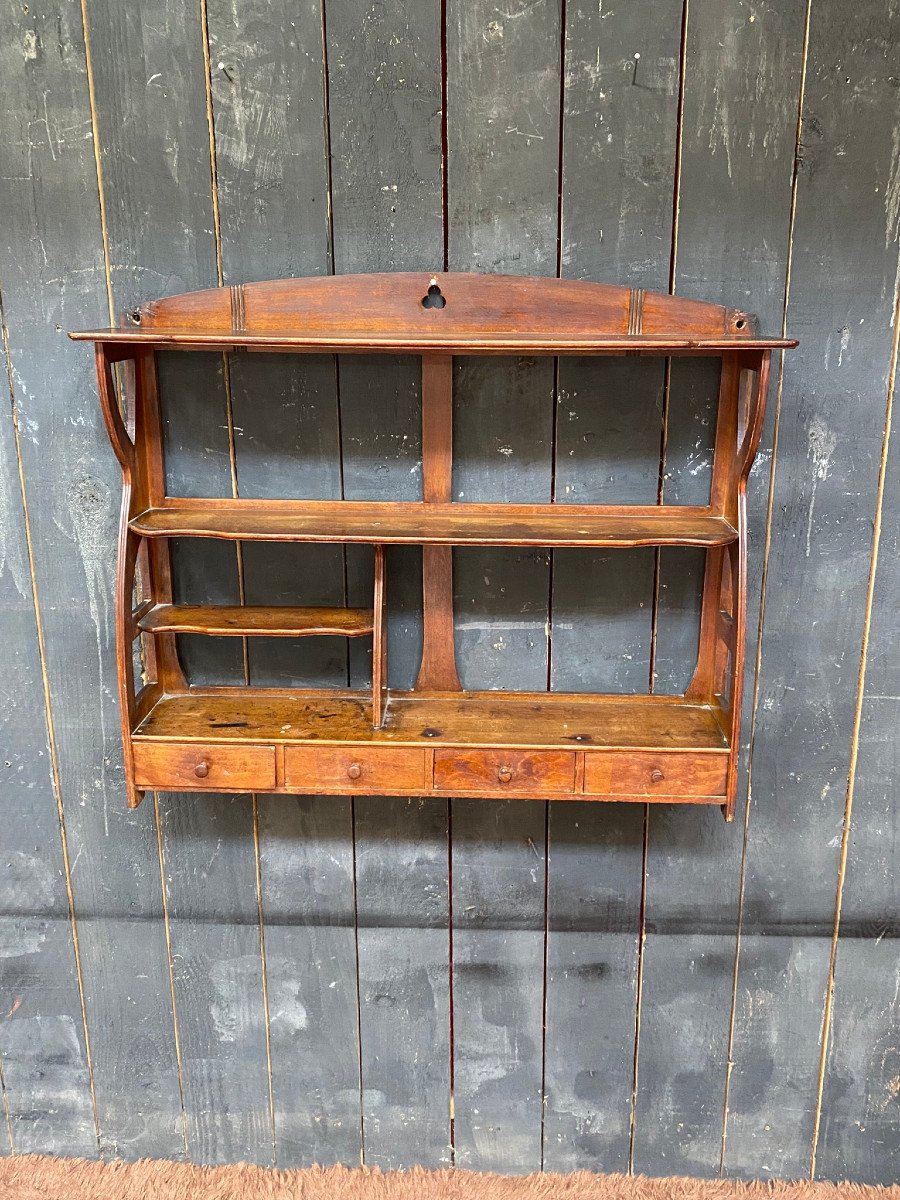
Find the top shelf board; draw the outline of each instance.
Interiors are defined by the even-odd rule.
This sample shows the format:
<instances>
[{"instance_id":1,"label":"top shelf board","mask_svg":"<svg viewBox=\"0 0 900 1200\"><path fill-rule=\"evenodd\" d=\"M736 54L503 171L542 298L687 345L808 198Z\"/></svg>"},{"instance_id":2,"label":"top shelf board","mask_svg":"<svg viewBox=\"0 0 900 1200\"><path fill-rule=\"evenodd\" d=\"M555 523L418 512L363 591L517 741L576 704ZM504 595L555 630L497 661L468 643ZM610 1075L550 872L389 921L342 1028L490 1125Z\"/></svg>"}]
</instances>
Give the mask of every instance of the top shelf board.
<instances>
[{"instance_id":1,"label":"top shelf board","mask_svg":"<svg viewBox=\"0 0 900 1200\"><path fill-rule=\"evenodd\" d=\"M453 273L393 273L317 277L232 285L155 300L124 315L122 328L72 332L70 337L122 348L243 349L265 351L334 353L545 354L719 354L730 350L761 351L796 346L795 339L759 337L755 317L742 311L635 288L564 279Z\"/></svg>"}]
</instances>

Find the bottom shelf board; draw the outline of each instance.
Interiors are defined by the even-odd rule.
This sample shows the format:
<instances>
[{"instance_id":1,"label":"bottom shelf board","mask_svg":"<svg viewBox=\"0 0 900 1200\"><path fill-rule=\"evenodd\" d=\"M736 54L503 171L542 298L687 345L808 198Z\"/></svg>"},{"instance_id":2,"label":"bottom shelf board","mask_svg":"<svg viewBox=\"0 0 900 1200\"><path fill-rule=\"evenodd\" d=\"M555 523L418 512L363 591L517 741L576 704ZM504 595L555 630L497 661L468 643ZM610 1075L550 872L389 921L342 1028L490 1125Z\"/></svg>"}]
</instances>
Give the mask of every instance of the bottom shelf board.
<instances>
[{"instance_id":1,"label":"bottom shelf board","mask_svg":"<svg viewBox=\"0 0 900 1200\"><path fill-rule=\"evenodd\" d=\"M559 749L617 748L631 750L728 751L728 743L712 707L679 697L480 692L435 694L391 692L382 729L371 727L371 697L368 692L306 691L290 692L232 688L200 690L161 697L135 730L136 739L188 742L313 743L321 745L454 746Z\"/></svg>"}]
</instances>

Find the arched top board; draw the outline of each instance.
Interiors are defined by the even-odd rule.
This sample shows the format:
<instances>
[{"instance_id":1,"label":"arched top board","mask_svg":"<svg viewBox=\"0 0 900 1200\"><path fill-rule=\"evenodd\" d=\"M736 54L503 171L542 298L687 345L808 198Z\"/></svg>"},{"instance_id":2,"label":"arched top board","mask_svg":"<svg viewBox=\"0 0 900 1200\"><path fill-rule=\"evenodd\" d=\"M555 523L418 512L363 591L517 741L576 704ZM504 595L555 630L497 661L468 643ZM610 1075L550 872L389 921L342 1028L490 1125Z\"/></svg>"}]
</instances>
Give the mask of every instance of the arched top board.
<instances>
[{"instance_id":1,"label":"arched top board","mask_svg":"<svg viewBox=\"0 0 900 1200\"><path fill-rule=\"evenodd\" d=\"M641 289L567 279L458 273L402 273L324 276L231 285L154 300L125 314L121 328L73 333L74 339L204 348L240 346L313 352L516 353L583 354L671 350L675 353L789 347L795 341L759 337L756 319L744 311Z\"/></svg>"}]
</instances>

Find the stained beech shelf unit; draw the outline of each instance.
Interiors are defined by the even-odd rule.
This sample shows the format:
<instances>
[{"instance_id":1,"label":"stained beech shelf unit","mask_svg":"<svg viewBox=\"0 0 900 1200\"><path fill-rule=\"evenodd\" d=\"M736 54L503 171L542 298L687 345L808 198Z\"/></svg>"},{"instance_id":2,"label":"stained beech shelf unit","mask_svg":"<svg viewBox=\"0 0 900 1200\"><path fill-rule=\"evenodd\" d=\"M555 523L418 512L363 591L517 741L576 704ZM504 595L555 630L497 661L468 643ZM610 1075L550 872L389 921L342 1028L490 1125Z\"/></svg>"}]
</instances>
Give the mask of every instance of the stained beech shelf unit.
<instances>
[{"instance_id":1,"label":"stained beech shelf unit","mask_svg":"<svg viewBox=\"0 0 900 1200\"><path fill-rule=\"evenodd\" d=\"M455 274L398 274L286 280L226 287L161 299L127 313L120 328L73 333L73 339L94 341L102 412L124 479L116 585L117 659L129 804L137 806L146 790L419 795L719 804L730 820L735 804L746 629L746 483L762 430L772 351L797 345L794 340L762 338L748 313L635 289L564 280ZM721 380L709 503L703 507L453 503L451 497L453 356L466 354L715 356L721 360ZM159 349L265 352L416 354L422 361L422 501L413 503L182 498L166 492L156 358ZM683 696L470 692L459 684L453 637L453 546L557 547L696 546L706 551L696 669ZM183 604L172 596L171 538L370 544L374 566L371 608L345 608ZM372 638L372 685L364 690L193 686L184 678L176 638L183 635ZM420 671L412 692L388 689L386 545L422 545L424 645ZM133 643L141 638L146 682L136 688Z\"/></svg>"}]
</instances>

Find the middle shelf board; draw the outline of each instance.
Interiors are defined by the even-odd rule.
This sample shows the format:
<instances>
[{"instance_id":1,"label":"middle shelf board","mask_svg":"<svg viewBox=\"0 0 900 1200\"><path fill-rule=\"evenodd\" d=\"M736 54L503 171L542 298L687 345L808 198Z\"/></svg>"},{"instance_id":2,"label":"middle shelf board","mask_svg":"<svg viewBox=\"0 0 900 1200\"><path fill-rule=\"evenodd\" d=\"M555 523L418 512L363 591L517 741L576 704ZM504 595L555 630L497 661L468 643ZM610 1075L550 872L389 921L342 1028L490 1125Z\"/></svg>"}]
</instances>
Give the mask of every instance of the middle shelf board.
<instances>
[{"instance_id":1,"label":"middle shelf board","mask_svg":"<svg viewBox=\"0 0 900 1200\"><path fill-rule=\"evenodd\" d=\"M383 728L372 729L370 696L344 691L268 691L264 689L202 689L160 698L134 732L142 739L212 742L313 742L317 744L349 744L427 746L454 745L480 747L584 749L599 748L722 752L729 747L712 706L672 696L473 692L456 694L390 693Z\"/></svg>"},{"instance_id":2,"label":"middle shelf board","mask_svg":"<svg viewBox=\"0 0 900 1200\"><path fill-rule=\"evenodd\" d=\"M547 547L625 547L679 545L706 547L725 545L737 540L737 531L725 518L699 506L596 506L563 504L443 503L226 499L172 499L133 516L129 525L139 535L149 537L191 536L237 540L493 546L512 545Z\"/></svg>"}]
</instances>

